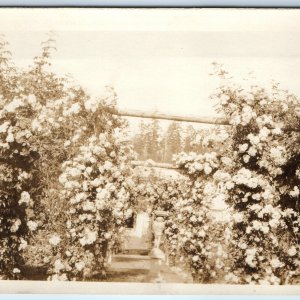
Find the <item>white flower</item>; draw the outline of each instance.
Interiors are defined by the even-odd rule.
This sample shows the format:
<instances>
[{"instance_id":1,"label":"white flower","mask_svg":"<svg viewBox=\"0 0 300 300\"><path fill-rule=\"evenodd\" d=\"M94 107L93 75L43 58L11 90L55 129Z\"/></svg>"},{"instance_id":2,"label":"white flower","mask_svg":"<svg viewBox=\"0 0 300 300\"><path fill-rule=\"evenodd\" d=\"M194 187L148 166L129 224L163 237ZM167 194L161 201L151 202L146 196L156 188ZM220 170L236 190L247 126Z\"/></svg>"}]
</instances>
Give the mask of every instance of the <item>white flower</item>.
<instances>
[{"instance_id":1,"label":"white flower","mask_svg":"<svg viewBox=\"0 0 300 300\"><path fill-rule=\"evenodd\" d=\"M211 195L215 192L216 188L216 187L213 183L209 182L207 182L204 187L203 192L204 195Z\"/></svg>"},{"instance_id":2,"label":"white flower","mask_svg":"<svg viewBox=\"0 0 300 300\"><path fill-rule=\"evenodd\" d=\"M60 275L57 274L53 275L50 277L49 278L50 280L55 281L67 281L68 279L67 275L65 273Z\"/></svg>"},{"instance_id":3,"label":"white flower","mask_svg":"<svg viewBox=\"0 0 300 300\"><path fill-rule=\"evenodd\" d=\"M277 127L275 127L272 131L272 132L274 135L278 135L282 134L282 132L281 128Z\"/></svg>"},{"instance_id":4,"label":"white flower","mask_svg":"<svg viewBox=\"0 0 300 300\"><path fill-rule=\"evenodd\" d=\"M279 224L279 220L277 219L272 219L267 223L271 226L270 227L274 228L278 226Z\"/></svg>"},{"instance_id":5,"label":"white flower","mask_svg":"<svg viewBox=\"0 0 300 300\"><path fill-rule=\"evenodd\" d=\"M16 274L22 272L19 270L21 269L15 268L12 270L14 271L12 272Z\"/></svg>"},{"instance_id":6,"label":"white flower","mask_svg":"<svg viewBox=\"0 0 300 300\"><path fill-rule=\"evenodd\" d=\"M247 244L245 243L241 243L237 245L240 246L238 247L244 250L247 248Z\"/></svg>"},{"instance_id":7,"label":"white flower","mask_svg":"<svg viewBox=\"0 0 300 300\"><path fill-rule=\"evenodd\" d=\"M248 151L248 154L251 156L255 156L257 152L257 150L252 146L251 146Z\"/></svg>"},{"instance_id":8,"label":"white flower","mask_svg":"<svg viewBox=\"0 0 300 300\"><path fill-rule=\"evenodd\" d=\"M18 202L19 204L26 203L24 204L29 204L31 199L30 196L30 195L27 191L23 191L21 194L20 200Z\"/></svg>"},{"instance_id":9,"label":"white flower","mask_svg":"<svg viewBox=\"0 0 300 300\"><path fill-rule=\"evenodd\" d=\"M248 163L250 159L250 156L248 155L243 155L243 159L245 163Z\"/></svg>"},{"instance_id":10,"label":"white flower","mask_svg":"<svg viewBox=\"0 0 300 300\"><path fill-rule=\"evenodd\" d=\"M68 114L78 114L81 108L80 104L78 103L74 103L70 108L68 112L70 113Z\"/></svg>"},{"instance_id":11,"label":"white flower","mask_svg":"<svg viewBox=\"0 0 300 300\"><path fill-rule=\"evenodd\" d=\"M293 197L298 197L299 195L299 188L296 186L294 186L293 190L288 193Z\"/></svg>"},{"instance_id":12,"label":"white flower","mask_svg":"<svg viewBox=\"0 0 300 300\"><path fill-rule=\"evenodd\" d=\"M105 240L106 239L110 239L112 235L110 234L112 233L106 232L104 235Z\"/></svg>"},{"instance_id":13,"label":"white flower","mask_svg":"<svg viewBox=\"0 0 300 300\"><path fill-rule=\"evenodd\" d=\"M85 266L85 263L82 261L75 263L75 267L79 272L83 270Z\"/></svg>"},{"instance_id":14,"label":"white flower","mask_svg":"<svg viewBox=\"0 0 300 300\"><path fill-rule=\"evenodd\" d=\"M11 122L8 121L4 122L4 123L0 125L0 133L2 133L6 132L10 124L10 123Z\"/></svg>"},{"instance_id":15,"label":"white flower","mask_svg":"<svg viewBox=\"0 0 300 300\"><path fill-rule=\"evenodd\" d=\"M197 218L193 215L194 216L190 217L190 221L192 222L196 222L197 220Z\"/></svg>"},{"instance_id":16,"label":"white flower","mask_svg":"<svg viewBox=\"0 0 300 300\"><path fill-rule=\"evenodd\" d=\"M68 174L70 174L72 177L76 177L81 175L81 170L77 168L70 168L67 170Z\"/></svg>"},{"instance_id":17,"label":"white flower","mask_svg":"<svg viewBox=\"0 0 300 300\"><path fill-rule=\"evenodd\" d=\"M14 142L14 135L10 132L9 132L6 138L6 142L11 143L9 142Z\"/></svg>"},{"instance_id":18,"label":"white flower","mask_svg":"<svg viewBox=\"0 0 300 300\"><path fill-rule=\"evenodd\" d=\"M248 148L248 144L247 143L243 143L245 144L239 145L239 151L240 153L244 153Z\"/></svg>"},{"instance_id":19,"label":"white flower","mask_svg":"<svg viewBox=\"0 0 300 300\"><path fill-rule=\"evenodd\" d=\"M216 195L212 200L211 203L211 209L216 210L225 210L227 207L225 200L226 200L226 196L225 195L220 193L221 194Z\"/></svg>"},{"instance_id":20,"label":"white flower","mask_svg":"<svg viewBox=\"0 0 300 300\"><path fill-rule=\"evenodd\" d=\"M65 175L64 173L60 175L59 178L59 182L63 185L67 182L67 178L66 173Z\"/></svg>"},{"instance_id":21,"label":"white flower","mask_svg":"<svg viewBox=\"0 0 300 300\"><path fill-rule=\"evenodd\" d=\"M9 104L4 107L4 111L5 110L8 112L13 112L19 107L25 104L23 102L21 99L14 98Z\"/></svg>"},{"instance_id":22,"label":"white flower","mask_svg":"<svg viewBox=\"0 0 300 300\"><path fill-rule=\"evenodd\" d=\"M237 115L232 115L232 117L230 119L230 124L235 125L239 125L241 122L241 118L240 116L236 114Z\"/></svg>"},{"instance_id":23,"label":"white flower","mask_svg":"<svg viewBox=\"0 0 300 300\"><path fill-rule=\"evenodd\" d=\"M34 131L42 129L41 128L40 126L41 126L40 122L36 119L34 119L31 124L32 130Z\"/></svg>"},{"instance_id":24,"label":"white flower","mask_svg":"<svg viewBox=\"0 0 300 300\"><path fill-rule=\"evenodd\" d=\"M239 281L239 277L238 277L232 273L227 274L224 278L226 281L226 282L231 283L238 283Z\"/></svg>"},{"instance_id":25,"label":"white flower","mask_svg":"<svg viewBox=\"0 0 300 300\"><path fill-rule=\"evenodd\" d=\"M105 170L111 170L111 169L113 166L113 164L109 161L105 161L104 165L103 166Z\"/></svg>"},{"instance_id":26,"label":"white flower","mask_svg":"<svg viewBox=\"0 0 300 300\"><path fill-rule=\"evenodd\" d=\"M84 211L93 211L95 210L95 206L93 202L91 201L86 201L83 205L82 207Z\"/></svg>"},{"instance_id":27,"label":"white flower","mask_svg":"<svg viewBox=\"0 0 300 300\"><path fill-rule=\"evenodd\" d=\"M226 189L229 190L233 188L234 186L234 182L230 181L227 181L225 185Z\"/></svg>"},{"instance_id":28,"label":"white flower","mask_svg":"<svg viewBox=\"0 0 300 300\"><path fill-rule=\"evenodd\" d=\"M96 231L92 231L86 228L84 234L84 235L79 241L82 246L93 244L96 241L97 237L97 233Z\"/></svg>"},{"instance_id":29,"label":"white flower","mask_svg":"<svg viewBox=\"0 0 300 300\"><path fill-rule=\"evenodd\" d=\"M235 213L234 215L233 213L233 218L236 223L239 223L243 221L243 214L241 213Z\"/></svg>"},{"instance_id":30,"label":"white flower","mask_svg":"<svg viewBox=\"0 0 300 300\"><path fill-rule=\"evenodd\" d=\"M97 187L99 187L100 186L102 182L99 178L95 178L94 180L90 182L92 186Z\"/></svg>"},{"instance_id":31,"label":"white flower","mask_svg":"<svg viewBox=\"0 0 300 300\"><path fill-rule=\"evenodd\" d=\"M268 128L264 127L261 129L260 128L259 137L260 139L264 141L266 140L270 132L270 130Z\"/></svg>"},{"instance_id":32,"label":"white flower","mask_svg":"<svg viewBox=\"0 0 300 300\"><path fill-rule=\"evenodd\" d=\"M64 142L64 147L67 147L71 145L71 142L68 140Z\"/></svg>"},{"instance_id":33,"label":"white flower","mask_svg":"<svg viewBox=\"0 0 300 300\"><path fill-rule=\"evenodd\" d=\"M194 255L192 258L193 262L195 262L199 261L199 256L198 255Z\"/></svg>"},{"instance_id":34,"label":"white flower","mask_svg":"<svg viewBox=\"0 0 300 300\"><path fill-rule=\"evenodd\" d=\"M63 269L64 269L65 266L64 265L60 259L57 259L54 264L54 269L56 273L58 273Z\"/></svg>"},{"instance_id":35,"label":"white flower","mask_svg":"<svg viewBox=\"0 0 300 300\"><path fill-rule=\"evenodd\" d=\"M248 265L253 268L255 267L257 263L254 259L255 259L255 255L257 251L258 250L254 248L250 248L246 250L246 256L245 260Z\"/></svg>"},{"instance_id":36,"label":"white flower","mask_svg":"<svg viewBox=\"0 0 300 300\"><path fill-rule=\"evenodd\" d=\"M222 157L221 159L222 163L226 166L231 166L233 162L232 159L231 159L227 157Z\"/></svg>"},{"instance_id":37,"label":"white flower","mask_svg":"<svg viewBox=\"0 0 300 300\"><path fill-rule=\"evenodd\" d=\"M295 256L297 252L296 248L297 247L293 246L292 247L288 249L288 255L291 256Z\"/></svg>"},{"instance_id":38,"label":"white flower","mask_svg":"<svg viewBox=\"0 0 300 300\"><path fill-rule=\"evenodd\" d=\"M264 234L267 234L269 231L269 227L267 226L263 226L262 225L261 230Z\"/></svg>"},{"instance_id":39,"label":"white flower","mask_svg":"<svg viewBox=\"0 0 300 300\"><path fill-rule=\"evenodd\" d=\"M273 258L270 263L272 264L270 265L274 268L279 268L284 266L284 264L276 257L277 258Z\"/></svg>"},{"instance_id":40,"label":"white flower","mask_svg":"<svg viewBox=\"0 0 300 300\"><path fill-rule=\"evenodd\" d=\"M256 145L259 144L260 140L258 136L254 136L251 132L247 137L252 145Z\"/></svg>"},{"instance_id":41,"label":"white flower","mask_svg":"<svg viewBox=\"0 0 300 300\"><path fill-rule=\"evenodd\" d=\"M277 146L270 149L270 156L274 161L277 165L282 165L286 162L286 158L285 156L286 150L285 148L281 146Z\"/></svg>"},{"instance_id":42,"label":"white flower","mask_svg":"<svg viewBox=\"0 0 300 300\"><path fill-rule=\"evenodd\" d=\"M31 94L29 95L28 95L27 99L29 104L34 105L36 102L37 101L35 95Z\"/></svg>"},{"instance_id":43,"label":"white flower","mask_svg":"<svg viewBox=\"0 0 300 300\"><path fill-rule=\"evenodd\" d=\"M247 185L251 188L256 188L258 186L258 182L257 178L250 178L248 181Z\"/></svg>"},{"instance_id":44,"label":"white flower","mask_svg":"<svg viewBox=\"0 0 300 300\"><path fill-rule=\"evenodd\" d=\"M227 103L230 99L230 97L228 95L224 94L223 93L220 97L220 103L223 105L227 104Z\"/></svg>"},{"instance_id":45,"label":"white flower","mask_svg":"<svg viewBox=\"0 0 300 300\"><path fill-rule=\"evenodd\" d=\"M20 219L16 219L10 229L11 232L16 232L19 228L21 224L21 220Z\"/></svg>"},{"instance_id":46,"label":"white flower","mask_svg":"<svg viewBox=\"0 0 300 300\"><path fill-rule=\"evenodd\" d=\"M206 165L205 164L204 169L205 174L209 175L212 171L212 168L210 166Z\"/></svg>"},{"instance_id":47,"label":"white flower","mask_svg":"<svg viewBox=\"0 0 300 300\"><path fill-rule=\"evenodd\" d=\"M20 251L26 248L28 244L27 241L22 238L21 238L19 247L19 251Z\"/></svg>"},{"instance_id":48,"label":"white flower","mask_svg":"<svg viewBox=\"0 0 300 300\"><path fill-rule=\"evenodd\" d=\"M29 230L34 231L37 229L38 225L36 222L30 220L30 221L27 222L27 227L28 225Z\"/></svg>"},{"instance_id":49,"label":"white flower","mask_svg":"<svg viewBox=\"0 0 300 300\"><path fill-rule=\"evenodd\" d=\"M86 109L87 110L91 110L89 111L95 112L97 109L98 105L97 100L93 99L88 99L90 100L85 101L84 105Z\"/></svg>"},{"instance_id":50,"label":"white flower","mask_svg":"<svg viewBox=\"0 0 300 300\"><path fill-rule=\"evenodd\" d=\"M54 235L49 239L49 243L55 246L56 246L60 243L61 239L59 235Z\"/></svg>"}]
</instances>

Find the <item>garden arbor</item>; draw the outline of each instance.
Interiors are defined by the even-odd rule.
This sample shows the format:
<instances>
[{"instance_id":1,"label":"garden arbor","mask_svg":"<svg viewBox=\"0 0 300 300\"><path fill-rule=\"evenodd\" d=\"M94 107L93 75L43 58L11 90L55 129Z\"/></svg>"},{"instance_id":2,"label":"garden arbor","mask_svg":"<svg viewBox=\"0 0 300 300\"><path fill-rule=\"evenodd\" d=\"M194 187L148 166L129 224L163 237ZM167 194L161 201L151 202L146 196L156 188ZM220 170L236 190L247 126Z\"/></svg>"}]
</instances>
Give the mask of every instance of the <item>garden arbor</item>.
<instances>
[{"instance_id":1,"label":"garden arbor","mask_svg":"<svg viewBox=\"0 0 300 300\"><path fill-rule=\"evenodd\" d=\"M148 112L136 110L119 110L114 113L117 115L125 117L131 117L151 119L167 120L171 121L184 122L198 123L216 125L231 125L225 118L208 117L186 116L169 114L154 112ZM133 161L131 165L134 167L155 168L173 170L178 172L182 172L178 167L172 164L166 163L158 163L151 160L145 161ZM164 212L158 211L154 213L154 224L155 222L155 218L165 218L168 216ZM153 239L157 239L156 235ZM156 234L154 229L154 235ZM135 231L137 230L135 227Z\"/></svg>"},{"instance_id":2,"label":"garden arbor","mask_svg":"<svg viewBox=\"0 0 300 300\"><path fill-rule=\"evenodd\" d=\"M134 162L133 165L138 166L177 169L183 170L190 179L189 191L188 195L177 194L178 201L171 224L165 231L173 254L177 255L179 245L182 257L186 257L197 282L216 282L218 278L230 283L261 283L282 284L299 279L299 269L297 249L299 250L299 181L300 177L299 154L299 99L275 87L270 92L253 85L248 93L235 86L223 85L218 91L219 109L228 119L188 117L132 111L119 111L115 114L123 116L193 122L218 125L231 125L221 134L219 140L226 145L218 155L212 152L199 155L178 155L176 166L149 162ZM223 201L230 205L230 218L225 227L215 232L217 226L208 219L209 211L206 204ZM215 244L216 250L212 250L211 244Z\"/></svg>"}]
</instances>

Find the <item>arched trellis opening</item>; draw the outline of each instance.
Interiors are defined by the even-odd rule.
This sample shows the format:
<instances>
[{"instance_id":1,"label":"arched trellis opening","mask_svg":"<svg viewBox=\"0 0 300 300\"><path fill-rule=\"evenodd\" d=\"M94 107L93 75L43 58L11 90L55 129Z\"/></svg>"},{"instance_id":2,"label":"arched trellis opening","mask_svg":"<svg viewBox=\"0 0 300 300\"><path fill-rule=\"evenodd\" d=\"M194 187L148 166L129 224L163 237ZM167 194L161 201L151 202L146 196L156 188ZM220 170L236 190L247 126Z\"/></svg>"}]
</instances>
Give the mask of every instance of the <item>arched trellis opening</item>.
<instances>
[{"instance_id":1,"label":"arched trellis opening","mask_svg":"<svg viewBox=\"0 0 300 300\"><path fill-rule=\"evenodd\" d=\"M168 120L192 122L209 124L220 125L231 125L232 122L223 119L209 118L203 118L185 117L155 113L149 113L133 111L120 111L116 113L122 116L131 117L152 118ZM291 125L286 122L284 126L276 124L275 126L271 123L263 128L265 131L269 132L273 135L278 135L278 133L283 132L283 134L289 136L295 132L299 132L296 125L294 129L293 126L295 125ZM151 168L168 169L177 170L178 166L170 164L159 163L151 162L136 161L131 164L134 166L141 166ZM239 130L242 137L244 134L242 131L245 125L241 125L238 130L236 124L233 124L238 132ZM222 189L225 188L221 185L219 185L220 194L222 194ZM241 210L242 203L240 203L236 211ZM269 184L272 189L273 182L271 178ZM236 198L237 194L234 191L231 195ZM198 256L195 256L195 264L197 264ZM254 124L250 124L248 129L252 130L254 129L250 127ZM260 174L261 170L259 169L256 173ZM159 256L160 255L154 252L154 254ZM244 229L236 229L242 231ZM291 252L295 248L291 248ZM255 127L253 133L256 130ZM251 140L251 134L249 138ZM244 163L248 163L245 160ZM236 224L239 222L241 221L237 221ZM246 261L246 266L248 263ZM246 211L246 207L244 210Z\"/></svg>"}]
</instances>

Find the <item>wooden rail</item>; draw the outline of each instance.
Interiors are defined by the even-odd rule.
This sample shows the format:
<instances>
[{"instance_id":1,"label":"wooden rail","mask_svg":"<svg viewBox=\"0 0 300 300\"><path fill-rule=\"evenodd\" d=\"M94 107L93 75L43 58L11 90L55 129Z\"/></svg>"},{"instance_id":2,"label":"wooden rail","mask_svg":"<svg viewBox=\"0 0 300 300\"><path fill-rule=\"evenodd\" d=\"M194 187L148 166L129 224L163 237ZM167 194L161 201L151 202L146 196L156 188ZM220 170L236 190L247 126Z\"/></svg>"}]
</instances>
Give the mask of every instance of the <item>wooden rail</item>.
<instances>
[{"instance_id":1,"label":"wooden rail","mask_svg":"<svg viewBox=\"0 0 300 300\"><path fill-rule=\"evenodd\" d=\"M185 122L202 123L206 124L225 125L229 125L229 124L228 120L222 118L210 117L206 117L186 116L182 116L169 114L154 112L147 112L136 110L125 110L120 109L114 113L121 116L134 117L142 118L159 119L177 121Z\"/></svg>"},{"instance_id":2,"label":"wooden rail","mask_svg":"<svg viewBox=\"0 0 300 300\"><path fill-rule=\"evenodd\" d=\"M141 118L158 119L175 121L186 122L201 123L205 124L222 125L231 125L228 120L224 118L212 117L204 117L206 116L201 117L193 116L175 115L163 113L153 112L147 112L136 110L123 110L121 109L114 112L113 113L113 114L121 116L134 117ZM283 128L281 129L285 132L300 132L300 129L295 129L287 127L288 128Z\"/></svg>"},{"instance_id":3,"label":"wooden rail","mask_svg":"<svg viewBox=\"0 0 300 300\"><path fill-rule=\"evenodd\" d=\"M149 160L147 161L133 161L132 164L135 167L139 166L144 167L151 167L156 168L171 169L178 170L178 167L175 166L171 164L165 163L157 163L153 161Z\"/></svg>"}]
</instances>

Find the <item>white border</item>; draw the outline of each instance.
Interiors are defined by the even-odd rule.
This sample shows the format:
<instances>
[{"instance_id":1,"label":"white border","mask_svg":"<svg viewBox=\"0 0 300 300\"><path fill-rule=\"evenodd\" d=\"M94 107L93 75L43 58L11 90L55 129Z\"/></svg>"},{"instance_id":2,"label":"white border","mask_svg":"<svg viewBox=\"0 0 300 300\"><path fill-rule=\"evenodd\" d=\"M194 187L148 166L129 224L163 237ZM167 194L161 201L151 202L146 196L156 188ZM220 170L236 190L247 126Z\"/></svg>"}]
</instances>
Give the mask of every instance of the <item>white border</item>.
<instances>
[{"instance_id":1,"label":"white border","mask_svg":"<svg viewBox=\"0 0 300 300\"><path fill-rule=\"evenodd\" d=\"M51 6L60 7L67 6L72 7L76 6L95 7L300 7L299 0L242 0L244 1L238 0L47 0L0 0L0 6Z\"/></svg>"},{"instance_id":2,"label":"white border","mask_svg":"<svg viewBox=\"0 0 300 300\"><path fill-rule=\"evenodd\" d=\"M295 295L300 295L300 285L294 286L273 286L249 285L181 284L121 283L99 282L64 282L42 281L0 281L0 294L7 294L79 294L92 295L94 294L111 295L195 295L199 294L204 295ZM119 21L113 23L115 28L111 28L108 23L106 30L118 30L122 24L120 14L124 15L126 10L122 9L118 10L102 9L98 10L88 9L27 9L23 10L19 9L0 9L0 22L3 25L7 24L7 28L1 27L2 30L32 30L36 28L38 30L43 30L51 28L55 30L59 26L63 26L63 30L93 30L94 23L88 17L85 22L79 18L80 22L73 23L71 19L77 14L87 17L91 15L98 20L100 16L114 16L114 20ZM128 22L128 18L123 24L127 24L127 30L142 30L154 29L152 19L153 14L160 14L159 28L166 30L180 30L177 23L166 22L166 18L169 10L144 10L143 20L147 16L149 23L143 21L144 28L136 27L139 25L137 21ZM265 17L276 14L283 14L287 16L298 12L295 10L258 10L238 10L240 11L226 9L227 18L232 14L241 14L245 12L260 15L260 18L256 18L253 24L244 24L244 28L240 23L236 28L234 21L230 26L236 30L252 30L256 26L260 26L261 22L265 23ZM191 30L196 26L198 30L203 30L212 29L212 22L211 18L207 18L208 22L202 23L197 16L193 17L189 16L188 23L184 25ZM193 10L175 9L169 17L173 18L175 14L181 15L190 14ZM34 10L35 14L35 21L26 22L21 19ZM299 31L294 25L287 22L283 27L287 30L292 31L299 35ZM219 9L211 9L208 13L219 13L224 10ZM131 10L131 15L142 12L137 10ZM36 5L45 1L31 1ZM197 14L205 12L205 10L200 11L196 8ZM58 1L63 5L64 1ZM268 26L264 30L269 31ZM15 3L12 1L6 1L10 3ZM81 26L76 28L75 24ZM281 30L279 26L276 30ZM4 1L0 1L2 5ZM17 21L21 21L19 25ZM48 16L47 21L45 16Z\"/></svg>"},{"instance_id":3,"label":"white border","mask_svg":"<svg viewBox=\"0 0 300 300\"><path fill-rule=\"evenodd\" d=\"M19 281L9 280L7 281L0 281L0 294L27 294L31 293L36 294L80 294L91 295L95 294L118 295L145 295L143 294L153 295L234 295L300 295L300 285L288 286L247 285L225 285L209 284L205 285L201 284L177 284L170 283L166 284L158 283L123 283L101 282L84 282L48 281Z\"/></svg>"}]
</instances>

